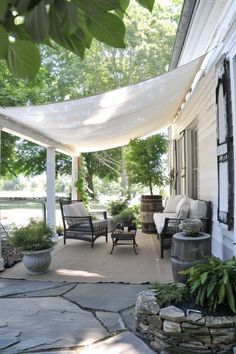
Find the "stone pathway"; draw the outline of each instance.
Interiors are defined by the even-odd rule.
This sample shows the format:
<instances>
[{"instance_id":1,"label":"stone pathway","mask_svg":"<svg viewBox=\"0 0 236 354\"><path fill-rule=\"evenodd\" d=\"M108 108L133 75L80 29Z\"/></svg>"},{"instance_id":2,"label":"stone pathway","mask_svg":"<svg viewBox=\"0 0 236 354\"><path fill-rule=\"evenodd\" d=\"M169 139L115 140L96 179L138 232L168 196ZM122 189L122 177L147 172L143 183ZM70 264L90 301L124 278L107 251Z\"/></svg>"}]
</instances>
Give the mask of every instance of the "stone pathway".
<instances>
[{"instance_id":1,"label":"stone pathway","mask_svg":"<svg viewBox=\"0 0 236 354\"><path fill-rule=\"evenodd\" d=\"M149 354L154 353L137 335L135 331L134 310L137 294L149 286L145 285L107 283L90 284L80 283L61 283L5 279L1 278L0 283L0 352L8 354L26 353L71 354Z\"/></svg>"}]
</instances>

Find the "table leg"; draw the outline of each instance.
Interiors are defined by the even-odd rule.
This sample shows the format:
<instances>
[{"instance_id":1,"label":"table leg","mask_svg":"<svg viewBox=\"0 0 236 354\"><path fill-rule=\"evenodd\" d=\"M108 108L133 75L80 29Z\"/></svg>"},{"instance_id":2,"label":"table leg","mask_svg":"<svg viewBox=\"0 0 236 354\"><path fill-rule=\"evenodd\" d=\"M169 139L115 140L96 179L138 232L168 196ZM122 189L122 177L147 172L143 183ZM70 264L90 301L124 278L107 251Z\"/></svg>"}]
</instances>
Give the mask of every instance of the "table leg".
<instances>
[{"instance_id":1,"label":"table leg","mask_svg":"<svg viewBox=\"0 0 236 354\"><path fill-rule=\"evenodd\" d=\"M136 256L138 254L136 250L135 246L137 246L136 241L135 243L135 239L133 239L133 248Z\"/></svg>"},{"instance_id":2,"label":"table leg","mask_svg":"<svg viewBox=\"0 0 236 354\"><path fill-rule=\"evenodd\" d=\"M110 253L111 254L113 254L114 247L115 245L115 241L113 237L112 240L112 249Z\"/></svg>"}]
</instances>

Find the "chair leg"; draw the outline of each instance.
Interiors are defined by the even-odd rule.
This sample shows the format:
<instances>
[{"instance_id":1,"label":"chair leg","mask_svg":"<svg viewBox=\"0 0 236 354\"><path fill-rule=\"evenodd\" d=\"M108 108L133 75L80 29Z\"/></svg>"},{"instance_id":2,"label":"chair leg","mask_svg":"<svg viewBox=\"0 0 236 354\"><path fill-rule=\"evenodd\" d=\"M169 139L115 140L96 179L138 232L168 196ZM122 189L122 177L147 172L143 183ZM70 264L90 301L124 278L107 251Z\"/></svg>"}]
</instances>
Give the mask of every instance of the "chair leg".
<instances>
[{"instance_id":1,"label":"chair leg","mask_svg":"<svg viewBox=\"0 0 236 354\"><path fill-rule=\"evenodd\" d=\"M106 231L106 237L105 235L106 239L106 244L108 241L108 233Z\"/></svg>"},{"instance_id":2,"label":"chair leg","mask_svg":"<svg viewBox=\"0 0 236 354\"><path fill-rule=\"evenodd\" d=\"M64 246L66 243L66 237L64 233L64 239L63 237L64 242Z\"/></svg>"}]
</instances>

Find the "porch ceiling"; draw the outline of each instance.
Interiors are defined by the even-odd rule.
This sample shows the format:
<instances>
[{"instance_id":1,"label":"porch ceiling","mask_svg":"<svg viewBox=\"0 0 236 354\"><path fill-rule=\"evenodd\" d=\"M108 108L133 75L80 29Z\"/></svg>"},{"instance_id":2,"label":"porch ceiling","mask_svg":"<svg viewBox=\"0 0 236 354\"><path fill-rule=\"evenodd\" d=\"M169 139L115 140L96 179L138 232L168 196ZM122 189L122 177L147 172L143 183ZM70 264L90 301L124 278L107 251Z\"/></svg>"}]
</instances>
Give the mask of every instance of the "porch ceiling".
<instances>
[{"instance_id":1,"label":"porch ceiling","mask_svg":"<svg viewBox=\"0 0 236 354\"><path fill-rule=\"evenodd\" d=\"M97 151L125 145L133 138L154 134L171 124L173 119L190 88L194 78L200 67L205 55L181 67L160 76L152 78L134 85L125 87L101 94L80 99L42 105L22 107L14 107L0 108L0 125L4 130L9 131L30 139L46 146L53 146L66 153L76 155L82 152Z\"/></svg>"}]
</instances>

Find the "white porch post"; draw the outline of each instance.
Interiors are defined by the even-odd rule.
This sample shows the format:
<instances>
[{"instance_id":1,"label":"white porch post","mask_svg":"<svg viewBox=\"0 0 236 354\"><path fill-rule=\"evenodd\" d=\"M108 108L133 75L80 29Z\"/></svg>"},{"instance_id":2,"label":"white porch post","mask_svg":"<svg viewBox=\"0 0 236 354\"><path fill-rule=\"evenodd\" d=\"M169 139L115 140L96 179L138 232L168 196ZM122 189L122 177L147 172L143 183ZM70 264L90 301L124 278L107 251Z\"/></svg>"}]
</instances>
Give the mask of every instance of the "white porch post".
<instances>
[{"instance_id":1,"label":"white porch post","mask_svg":"<svg viewBox=\"0 0 236 354\"><path fill-rule=\"evenodd\" d=\"M53 147L47 147L47 160L46 164L47 182L47 223L49 227L55 231L55 179L55 148Z\"/></svg>"},{"instance_id":2,"label":"white porch post","mask_svg":"<svg viewBox=\"0 0 236 354\"><path fill-rule=\"evenodd\" d=\"M78 199L78 197L77 190L75 186L75 182L77 181L78 177L79 161L79 157L75 156L73 156L72 159L72 180L71 195L71 199L74 200Z\"/></svg>"},{"instance_id":3,"label":"white porch post","mask_svg":"<svg viewBox=\"0 0 236 354\"><path fill-rule=\"evenodd\" d=\"M1 241L2 237L2 226L0 229L0 271L3 271L4 269L4 259L2 257ZM1 133L2 127L0 127L0 177L1 175L1 145L2 147Z\"/></svg>"}]
</instances>

